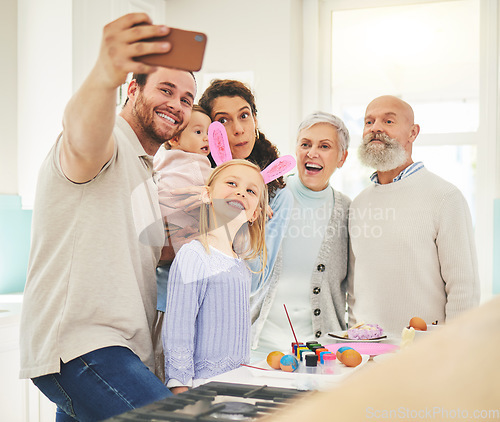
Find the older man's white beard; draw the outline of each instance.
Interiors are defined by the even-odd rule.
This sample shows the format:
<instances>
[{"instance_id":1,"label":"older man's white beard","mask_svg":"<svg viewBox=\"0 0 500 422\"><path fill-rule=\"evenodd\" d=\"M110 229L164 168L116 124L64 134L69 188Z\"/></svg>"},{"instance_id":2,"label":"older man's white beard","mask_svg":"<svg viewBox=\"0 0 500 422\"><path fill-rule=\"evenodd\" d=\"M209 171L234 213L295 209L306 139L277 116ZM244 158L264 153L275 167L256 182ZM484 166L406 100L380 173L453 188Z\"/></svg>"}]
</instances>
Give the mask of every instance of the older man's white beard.
<instances>
[{"instance_id":1,"label":"older man's white beard","mask_svg":"<svg viewBox=\"0 0 500 422\"><path fill-rule=\"evenodd\" d=\"M407 153L400 143L385 134L368 134L363 138L363 142L358 149L358 155L361 163L378 171L385 172L398 168L407 162L408 158L408 154ZM371 143L369 142L374 139L380 140L383 143Z\"/></svg>"}]
</instances>

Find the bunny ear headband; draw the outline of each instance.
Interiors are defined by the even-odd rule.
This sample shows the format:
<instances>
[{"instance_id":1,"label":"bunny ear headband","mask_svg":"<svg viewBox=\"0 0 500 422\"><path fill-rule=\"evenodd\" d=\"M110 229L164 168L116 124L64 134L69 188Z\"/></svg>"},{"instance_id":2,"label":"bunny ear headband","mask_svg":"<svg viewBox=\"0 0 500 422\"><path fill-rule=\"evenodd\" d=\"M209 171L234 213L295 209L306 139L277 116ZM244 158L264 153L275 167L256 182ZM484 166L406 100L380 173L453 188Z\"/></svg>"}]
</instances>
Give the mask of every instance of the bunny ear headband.
<instances>
[{"instance_id":1,"label":"bunny ear headband","mask_svg":"<svg viewBox=\"0 0 500 422\"><path fill-rule=\"evenodd\" d=\"M217 165L221 164L232 159L232 157L226 131L223 125L220 122L216 121L210 124L208 132L208 137L210 150L212 157ZM278 178L295 167L296 162L293 156L289 155L285 155L276 159L263 170L260 172L266 184Z\"/></svg>"}]
</instances>

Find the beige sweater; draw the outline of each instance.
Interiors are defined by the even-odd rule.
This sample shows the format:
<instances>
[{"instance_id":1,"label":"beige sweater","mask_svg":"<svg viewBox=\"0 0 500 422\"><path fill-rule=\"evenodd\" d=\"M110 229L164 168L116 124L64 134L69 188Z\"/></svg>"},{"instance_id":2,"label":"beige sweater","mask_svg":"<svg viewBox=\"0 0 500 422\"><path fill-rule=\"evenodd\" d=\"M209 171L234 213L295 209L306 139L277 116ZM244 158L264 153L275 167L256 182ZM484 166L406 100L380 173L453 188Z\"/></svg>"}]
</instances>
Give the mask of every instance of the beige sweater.
<instances>
[{"instance_id":1,"label":"beige sweater","mask_svg":"<svg viewBox=\"0 0 500 422\"><path fill-rule=\"evenodd\" d=\"M441 323L478 304L480 294L476 251L470 213L465 198L456 187L424 168L403 180L385 185L373 185L364 190L351 204L349 229L353 256L349 263L354 267L348 285L349 325L362 321L379 324L388 332L398 336L413 316L419 316L429 323L437 320Z\"/></svg>"}]
</instances>

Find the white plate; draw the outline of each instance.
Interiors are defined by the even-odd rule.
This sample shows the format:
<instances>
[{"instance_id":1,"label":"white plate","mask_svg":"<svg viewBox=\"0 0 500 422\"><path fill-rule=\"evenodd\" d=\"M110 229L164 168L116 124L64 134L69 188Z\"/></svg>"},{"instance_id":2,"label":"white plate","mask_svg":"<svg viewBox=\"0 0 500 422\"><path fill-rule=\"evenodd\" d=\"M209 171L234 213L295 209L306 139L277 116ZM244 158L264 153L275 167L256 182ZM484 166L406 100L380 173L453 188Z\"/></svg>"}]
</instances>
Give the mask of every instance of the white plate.
<instances>
[{"instance_id":1,"label":"white plate","mask_svg":"<svg viewBox=\"0 0 500 422\"><path fill-rule=\"evenodd\" d=\"M364 342L362 343L369 342L379 342L387 339L387 335L385 335L381 338L371 339L360 340L356 339L351 339L347 338L347 331L335 331L331 333L328 333L328 337L337 341L344 342ZM346 335L346 337L342 336Z\"/></svg>"}]
</instances>

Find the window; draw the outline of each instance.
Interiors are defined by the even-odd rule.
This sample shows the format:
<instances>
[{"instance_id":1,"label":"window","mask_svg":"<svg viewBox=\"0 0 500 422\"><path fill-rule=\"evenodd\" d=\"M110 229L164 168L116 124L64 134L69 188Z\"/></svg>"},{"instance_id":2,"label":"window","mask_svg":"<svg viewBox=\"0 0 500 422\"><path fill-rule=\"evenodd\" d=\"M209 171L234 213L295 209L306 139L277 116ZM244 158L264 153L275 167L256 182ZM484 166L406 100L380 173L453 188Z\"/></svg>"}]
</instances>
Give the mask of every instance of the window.
<instances>
[{"instance_id":1,"label":"window","mask_svg":"<svg viewBox=\"0 0 500 422\"><path fill-rule=\"evenodd\" d=\"M479 2L475 0L460 0L432 3L331 11L331 94L332 110L342 118L350 130L353 140L350 161L355 161L355 150L360 141L363 128L364 109L371 99L384 94L391 94L402 98L411 104L415 113L415 121L421 125L421 134L414 145L414 159L424 161L426 167L457 185L467 197L471 210L475 210L474 189L475 147L475 138L471 135L466 146L454 146L454 133L476 133L479 123ZM358 188L367 186L366 171L352 172L338 172L332 183L343 188L346 194L353 196L359 193ZM429 135L427 142L421 143L424 134L445 134L438 142ZM350 178L363 178L363 180L345 182L346 174Z\"/></svg>"},{"instance_id":2,"label":"window","mask_svg":"<svg viewBox=\"0 0 500 422\"><path fill-rule=\"evenodd\" d=\"M317 42L316 66L311 65L311 59L303 66L304 80L308 87L318 87L308 99L305 91L303 115L315 109L329 110L343 119L352 135L348 158L343 168L333 175L332 185L352 198L370 184L369 177L373 170L362 166L357 159L357 147L361 140L365 108L370 101L380 95L389 94L398 96L412 105L421 130L413 148L413 161L423 161L427 168L457 186L469 202L475 228L483 299L490 297L492 289L493 245L492 233L494 186L490 178L495 174L497 93L498 87L498 41L497 36L499 5L495 0L327 0L317 1L309 0L307 5L317 7L316 23L310 14L304 14L305 50L309 42ZM314 49L308 49L308 59Z\"/></svg>"}]
</instances>

